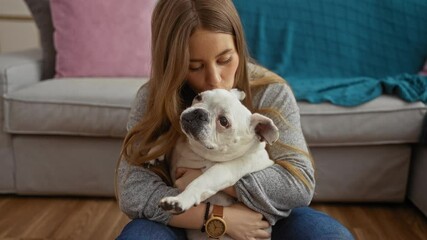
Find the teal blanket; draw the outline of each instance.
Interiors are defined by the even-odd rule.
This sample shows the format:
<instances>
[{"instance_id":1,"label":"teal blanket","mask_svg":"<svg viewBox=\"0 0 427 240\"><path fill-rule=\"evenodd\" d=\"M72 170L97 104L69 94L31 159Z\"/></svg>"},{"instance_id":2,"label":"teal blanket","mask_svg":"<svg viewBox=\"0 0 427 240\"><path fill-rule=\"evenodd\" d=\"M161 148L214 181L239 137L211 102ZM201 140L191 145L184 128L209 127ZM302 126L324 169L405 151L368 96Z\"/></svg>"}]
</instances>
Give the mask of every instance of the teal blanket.
<instances>
[{"instance_id":1,"label":"teal blanket","mask_svg":"<svg viewBox=\"0 0 427 240\"><path fill-rule=\"evenodd\" d=\"M312 102L321 102L328 101L337 105L354 106L367 102L382 94L393 94L409 102L418 101L426 102L427 78L417 75L427 58L427 0L421 0L295 0L233 0L242 20L250 54L256 61L282 76L289 82L295 93L297 99Z\"/></svg>"},{"instance_id":2,"label":"teal blanket","mask_svg":"<svg viewBox=\"0 0 427 240\"><path fill-rule=\"evenodd\" d=\"M347 106L355 106L369 101L383 94L396 95L408 102L421 101L427 104L427 77L423 76L407 74L403 74L393 77L388 77L380 79L365 77L343 78L313 78L311 79L291 78L286 79L291 83L294 93L298 100L303 100L313 103L330 102L336 105Z\"/></svg>"}]
</instances>

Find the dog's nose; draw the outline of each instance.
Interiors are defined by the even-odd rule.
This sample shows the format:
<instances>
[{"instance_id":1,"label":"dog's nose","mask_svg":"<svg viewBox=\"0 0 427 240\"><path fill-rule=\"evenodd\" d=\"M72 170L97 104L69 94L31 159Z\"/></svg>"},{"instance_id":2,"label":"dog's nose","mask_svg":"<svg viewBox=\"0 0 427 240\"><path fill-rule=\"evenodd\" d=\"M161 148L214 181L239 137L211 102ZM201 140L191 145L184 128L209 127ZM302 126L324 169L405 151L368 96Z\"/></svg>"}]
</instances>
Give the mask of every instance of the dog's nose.
<instances>
[{"instance_id":1,"label":"dog's nose","mask_svg":"<svg viewBox=\"0 0 427 240\"><path fill-rule=\"evenodd\" d=\"M192 111L187 113L182 116L182 119L187 122L200 121L208 121L208 113L205 111L198 109L196 109Z\"/></svg>"}]
</instances>

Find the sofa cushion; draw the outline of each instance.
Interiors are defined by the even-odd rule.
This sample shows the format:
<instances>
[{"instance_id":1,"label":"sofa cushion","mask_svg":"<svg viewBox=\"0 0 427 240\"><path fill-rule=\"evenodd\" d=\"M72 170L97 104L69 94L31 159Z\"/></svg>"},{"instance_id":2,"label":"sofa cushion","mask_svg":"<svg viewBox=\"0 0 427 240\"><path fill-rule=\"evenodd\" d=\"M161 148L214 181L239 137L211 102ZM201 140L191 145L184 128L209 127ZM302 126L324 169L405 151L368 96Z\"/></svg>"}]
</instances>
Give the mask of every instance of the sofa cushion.
<instances>
[{"instance_id":1,"label":"sofa cushion","mask_svg":"<svg viewBox=\"0 0 427 240\"><path fill-rule=\"evenodd\" d=\"M48 80L5 94L5 130L10 133L33 134L47 134L70 135L123 137L126 132L126 125L131 104L135 97L136 93L140 86L147 82L147 78L66 78L62 79Z\"/></svg>"},{"instance_id":2,"label":"sofa cushion","mask_svg":"<svg viewBox=\"0 0 427 240\"><path fill-rule=\"evenodd\" d=\"M57 53L56 58L56 77L140 77L149 76L151 57L150 45L151 37L151 15L156 3L156 0L147 0L143 1L133 0L118 1L114 0L72 0L50 0L53 23L55 29L54 40Z\"/></svg>"},{"instance_id":3,"label":"sofa cushion","mask_svg":"<svg viewBox=\"0 0 427 240\"><path fill-rule=\"evenodd\" d=\"M314 104L310 104L306 102L298 102L300 110L302 128L307 141L310 146L340 146L363 145L397 144L402 143L414 143L418 141L422 126L423 118L427 110L426 105L420 102L408 103L396 97L387 95L383 95L373 100L356 107L344 107L333 105L328 103Z\"/></svg>"},{"instance_id":4,"label":"sofa cushion","mask_svg":"<svg viewBox=\"0 0 427 240\"><path fill-rule=\"evenodd\" d=\"M65 78L45 81L5 94L5 130L10 133L31 134L50 134L123 137L126 132L126 125L131 104L139 87L148 80L144 78ZM304 102L298 102L300 109L302 127L309 146L342 146L380 144L411 143L417 142L421 129L422 119L426 112L426 106L420 102L414 103L407 103L395 97L384 95L368 103L355 107L349 108L337 106L328 103L316 104L311 104Z\"/></svg>"}]
</instances>

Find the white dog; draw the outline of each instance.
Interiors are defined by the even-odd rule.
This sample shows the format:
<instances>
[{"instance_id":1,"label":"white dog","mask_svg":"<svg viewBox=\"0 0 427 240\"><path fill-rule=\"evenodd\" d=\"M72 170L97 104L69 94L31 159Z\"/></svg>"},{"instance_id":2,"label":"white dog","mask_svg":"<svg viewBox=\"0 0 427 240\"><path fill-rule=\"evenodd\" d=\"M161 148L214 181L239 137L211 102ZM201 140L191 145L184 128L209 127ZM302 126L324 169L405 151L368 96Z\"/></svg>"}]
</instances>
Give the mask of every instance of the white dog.
<instances>
[{"instance_id":1,"label":"white dog","mask_svg":"<svg viewBox=\"0 0 427 240\"><path fill-rule=\"evenodd\" d=\"M264 169L274 163L269 157L265 148L266 142L271 144L279 138L278 129L271 119L256 113L252 114L240 101L244 99L245 93L235 89L229 91L221 89L216 89L200 93L193 101L192 106L183 111L180 117L181 127L187 138L178 140L172 155L171 164L171 172L172 178L175 182L175 171L177 167L199 168L203 169L203 174L191 182L182 193L176 196L166 197L161 200L159 205L164 209L176 213L180 213L209 198L209 202L218 205L227 206L233 203L235 199L219 191L235 184L244 175ZM190 230L186 232L190 239L201 239L207 237L198 230Z\"/></svg>"}]
</instances>

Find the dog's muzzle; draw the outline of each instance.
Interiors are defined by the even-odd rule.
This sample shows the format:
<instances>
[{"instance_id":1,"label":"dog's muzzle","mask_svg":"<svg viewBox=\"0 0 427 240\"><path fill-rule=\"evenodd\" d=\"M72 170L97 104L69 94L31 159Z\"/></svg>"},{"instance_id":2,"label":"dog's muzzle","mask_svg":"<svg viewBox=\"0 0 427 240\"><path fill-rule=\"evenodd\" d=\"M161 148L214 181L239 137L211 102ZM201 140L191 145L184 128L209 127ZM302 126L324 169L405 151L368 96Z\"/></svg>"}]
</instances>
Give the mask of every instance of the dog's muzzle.
<instances>
[{"instance_id":1,"label":"dog's muzzle","mask_svg":"<svg viewBox=\"0 0 427 240\"><path fill-rule=\"evenodd\" d=\"M194 137L197 138L197 137L203 128L203 124L204 125L209 123L209 114L206 110L202 109L194 109L194 110L186 112L184 112L181 116L181 124L182 128L185 132L190 134Z\"/></svg>"}]
</instances>

